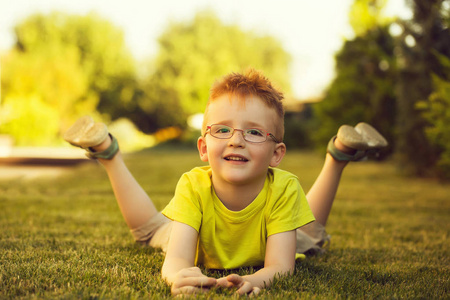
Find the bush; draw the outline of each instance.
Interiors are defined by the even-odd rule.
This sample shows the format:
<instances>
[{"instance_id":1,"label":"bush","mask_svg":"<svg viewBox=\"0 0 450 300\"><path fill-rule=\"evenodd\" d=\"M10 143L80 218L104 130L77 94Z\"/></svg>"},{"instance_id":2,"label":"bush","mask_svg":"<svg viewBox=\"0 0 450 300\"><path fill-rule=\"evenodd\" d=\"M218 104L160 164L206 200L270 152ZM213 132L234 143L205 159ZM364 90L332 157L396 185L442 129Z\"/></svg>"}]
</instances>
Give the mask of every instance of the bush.
<instances>
[{"instance_id":1,"label":"bush","mask_svg":"<svg viewBox=\"0 0 450 300\"><path fill-rule=\"evenodd\" d=\"M439 156L437 164L437 170L438 174L441 178L450 179L450 82L437 76L433 76L433 82L435 90L430 96L427 102L420 102L418 106L424 110L423 114L425 118L429 123L425 130L428 138L433 145L438 148ZM446 66L450 71L450 59L441 57L442 64Z\"/></svg>"}]
</instances>

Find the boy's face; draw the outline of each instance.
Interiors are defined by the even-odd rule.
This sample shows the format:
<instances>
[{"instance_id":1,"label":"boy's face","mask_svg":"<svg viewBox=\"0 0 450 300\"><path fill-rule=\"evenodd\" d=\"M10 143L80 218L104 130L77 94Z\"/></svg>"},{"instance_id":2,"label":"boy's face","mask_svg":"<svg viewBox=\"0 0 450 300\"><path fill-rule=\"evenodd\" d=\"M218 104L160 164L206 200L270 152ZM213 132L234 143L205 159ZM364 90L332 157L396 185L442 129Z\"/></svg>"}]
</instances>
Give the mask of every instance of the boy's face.
<instances>
[{"instance_id":1,"label":"boy's face","mask_svg":"<svg viewBox=\"0 0 450 300\"><path fill-rule=\"evenodd\" d=\"M254 143L244 140L242 131L235 131L232 137L228 139L219 139L213 136L208 132L204 137L200 137L198 141L198 148L202 161L208 161L212 169L214 187L220 184L231 184L235 185L252 184L263 184L269 166L276 167L281 162L286 150L284 143L276 143L272 138L268 137L266 141L261 143ZM256 128L270 133L274 133L279 118L274 110L265 105L260 98L253 96L247 97L243 103L233 95L230 102L230 96L227 94L216 99L209 104L208 112L206 116L206 125L221 124L237 129Z\"/></svg>"}]
</instances>

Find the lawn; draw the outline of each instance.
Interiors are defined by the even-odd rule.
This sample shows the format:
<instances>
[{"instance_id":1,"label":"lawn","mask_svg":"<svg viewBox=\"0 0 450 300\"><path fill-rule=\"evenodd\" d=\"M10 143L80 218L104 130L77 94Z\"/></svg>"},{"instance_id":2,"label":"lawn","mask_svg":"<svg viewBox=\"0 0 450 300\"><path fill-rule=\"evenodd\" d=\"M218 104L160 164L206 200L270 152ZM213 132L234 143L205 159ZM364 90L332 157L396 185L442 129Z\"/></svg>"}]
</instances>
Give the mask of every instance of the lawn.
<instances>
[{"instance_id":1,"label":"lawn","mask_svg":"<svg viewBox=\"0 0 450 300\"><path fill-rule=\"evenodd\" d=\"M104 170L98 164L87 164L74 168L71 172L55 179L0 181L0 299L17 298L89 298L143 298L157 299L170 297L170 289L159 276L164 257L160 251L135 244L120 214ZM272 286L261 293L261 299L310 298L319 299L342 298L363 298L450 299L450 253L449 249L450 217L450 186L431 180L408 178L398 175L392 162L369 162L351 163L346 169L328 225L328 230L333 239L327 254L297 262L294 276L277 279ZM173 151L165 152L153 150L128 156L126 160L132 172L160 209L170 200L177 180L182 173L199 164L198 155L192 151ZM324 156L313 153L289 152L281 167L297 174L305 190L309 189L318 173ZM228 298L231 294L227 291L214 290L204 298ZM253 270L241 268L240 273L245 274ZM210 273L216 277L224 274Z\"/></svg>"}]
</instances>

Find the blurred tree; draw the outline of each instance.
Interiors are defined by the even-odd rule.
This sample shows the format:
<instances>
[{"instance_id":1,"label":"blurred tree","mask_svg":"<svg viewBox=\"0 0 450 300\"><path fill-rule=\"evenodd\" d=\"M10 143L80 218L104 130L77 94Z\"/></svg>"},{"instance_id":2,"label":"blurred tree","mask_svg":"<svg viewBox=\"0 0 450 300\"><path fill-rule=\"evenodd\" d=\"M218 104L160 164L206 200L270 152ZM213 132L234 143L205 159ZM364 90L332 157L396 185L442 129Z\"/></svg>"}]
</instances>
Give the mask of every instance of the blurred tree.
<instances>
[{"instance_id":1,"label":"blurred tree","mask_svg":"<svg viewBox=\"0 0 450 300\"><path fill-rule=\"evenodd\" d=\"M37 145L60 141L59 132L65 129L78 117L83 114L94 114L97 107L103 112L112 114L123 109L132 100L136 83L133 59L125 48L122 32L110 23L93 14L85 16L76 16L59 13L53 13L49 15L33 15L15 27L17 41L14 48L2 58L2 121L1 132L10 134L15 137L17 144Z\"/></svg>"},{"instance_id":2,"label":"blurred tree","mask_svg":"<svg viewBox=\"0 0 450 300\"><path fill-rule=\"evenodd\" d=\"M13 135L16 145L36 145L51 144L57 139L64 116L75 116L87 111L93 111L98 101L93 95L88 93L88 87L86 79L80 67L78 53L72 49L63 49L56 47L47 48L25 54L15 48L2 58L3 73L2 80L2 100L0 114L0 132Z\"/></svg>"},{"instance_id":3,"label":"blurred tree","mask_svg":"<svg viewBox=\"0 0 450 300\"><path fill-rule=\"evenodd\" d=\"M444 130L445 126L438 124L446 119L441 117L434 108L427 120L420 108L429 105L435 108L439 107L435 101L441 97L433 96L434 88L432 78L433 74L438 77L435 81L442 96L446 96L440 88L444 85L440 80L449 81L449 73L445 72L445 66L439 56L450 58L450 36L448 18L450 4L448 0L411 0L409 2L413 9L413 16L411 20L400 22L404 30L400 37L398 49L399 79L397 89L398 117L397 122L399 159L405 171L418 175L427 175L434 173L435 167L440 155L439 147L436 147L436 138L433 138L431 144L425 133L425 128L430 125L437 130ZM419 105L420 101L425 101L425 105ZM427 103L427 99L431 99L432 103ZM435 136L440 135L434 132Z\"/></svg>"},{"instance_id":4,"label":"blurred tree","mask_svg":"<svg viewBox=\"0 0 450 300\"><path fill-rule=\"evenodd\" d=\"M362 36L368 31L374 28L381 26L386 26L392 21L384 15L384 9L386 6L388 0L355 0L350 9L349 16L349 22L356 36Z\"/></svg>"},{"instance_id":5,"label":"blurred tree","mask_svg":"<svg viewBox=\"0 0 450 300\"><path fill-rule=\"evenodd\" d=\"M384 154L392 152L396 108L394 90L396 75L396 64L394 54L395 42L389 32L389 23L379 11L384 7L386 1L356 0L350 12L350 23L353 25L356 37L345 42L342 49L336 54L336 76L327 90L323 100L314 106L314 111L318 121L318 128L314 137L318 145L326 145L331 136L335 134L340 125L344 124L355 125L361 121L369 122L379 130L390 141L390 147Z\"/></svg>"},{"instance_id":6,"label":"blurred tree","mask_svg":"<svg viewBox=\"0 0 450 300\"><path fill-rule=\"evenodd\" d=\"M433 92L429 97L428 101L422 101L418 103L417 107L423 110L423 114L428 124L425 128L426 134L433 146L435 146L438 152L439 156L437 163L437 170L439 177L443 178L450 179L450 81L436 75L433 75ZM445 70L446 78L450 78L450 58L440 55L440 59Z\"/></svg>"},{"instance_id":7,"label":"blurred tree","mask_svg":"<svg viewBox=\"0 0 450 300\"><path fill-rule=\"evenodd\" d=\"M290 93L289 74L288 69L290 58L287 52L283 49L278 40L268 36L261 36L253 32L246 32L234 25L223 24L214 14L208 11L199 12L192 20L185 22L172 22L159 38L160 50L152 65L149 76L145 79L142 88L142 93L137 102L142 113L136 113L134 120L140 128L147 132L155 130L160 124L175 125L184 125L188 115L203 112L209 95L209 89L214 81L220 77L232 71L238 72L250 67L263 70L283 91Z\"/></svg>"}]
</instances>

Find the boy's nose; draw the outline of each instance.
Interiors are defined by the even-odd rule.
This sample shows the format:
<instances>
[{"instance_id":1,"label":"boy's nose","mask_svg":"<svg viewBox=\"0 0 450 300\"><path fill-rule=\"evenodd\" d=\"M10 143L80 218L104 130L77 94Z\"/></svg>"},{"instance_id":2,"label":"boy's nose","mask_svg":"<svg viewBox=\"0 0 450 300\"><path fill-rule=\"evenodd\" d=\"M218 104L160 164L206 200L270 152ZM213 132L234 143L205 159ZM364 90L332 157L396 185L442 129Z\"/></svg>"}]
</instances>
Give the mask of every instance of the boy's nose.
<instances>
[{"instance_id":1,"label":"boy's nose","mask_svg":"<svg viewBox=\"0 0 450 300\"><path fill-rule=\"evenodd\" d=\"M232 136L229 140L229 146L238 147L245 147L245 142L243 134L244 134L242 130L237 130L235 129Z\"/></svg>"}]
</instances>

